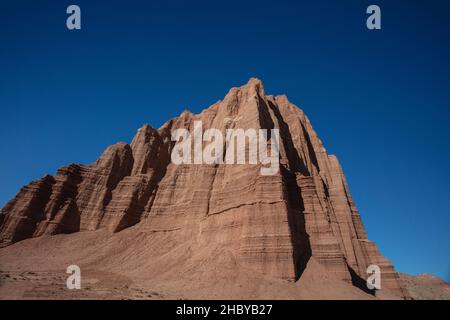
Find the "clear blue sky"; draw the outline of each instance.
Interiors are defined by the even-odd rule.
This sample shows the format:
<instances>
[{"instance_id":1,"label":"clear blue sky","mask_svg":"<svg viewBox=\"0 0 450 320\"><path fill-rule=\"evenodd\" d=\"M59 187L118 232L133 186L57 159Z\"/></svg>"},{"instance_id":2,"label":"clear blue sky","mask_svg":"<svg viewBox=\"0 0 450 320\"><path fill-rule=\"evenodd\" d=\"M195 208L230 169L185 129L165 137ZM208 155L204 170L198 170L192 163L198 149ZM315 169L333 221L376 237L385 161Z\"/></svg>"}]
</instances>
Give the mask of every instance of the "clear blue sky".
<instances>
[{"instance_id":1,"label":"clear blue sky","mask_svg":"<svg viewBox=\"0 0 450 320\"><path fill-rule=\"evenodd\" d=\"M450 139L450 4L446 1L365 1L357 0L335 1L153 1L27 1L16 0L2 3L0 9L0 126L1 146L0 169L0 206L4 205L25 184L69 163L88 163L94 161L107 146L118 141L131 141L136 129L146 123L156 127L187 108L196 113L224 96L230 87L243 84L252 76L262 79L268 93L285 94L306 112L329 152L337 155L343 165L351 189L370 237L394 263L398 271L410 273L433 273L450 281ZM82 31L68 31L65 26L66 6L77 3L82 9ZM374 32L365 28L367 5L376 3L382 8L382 30Z\"/></svg>"}]
</instances>

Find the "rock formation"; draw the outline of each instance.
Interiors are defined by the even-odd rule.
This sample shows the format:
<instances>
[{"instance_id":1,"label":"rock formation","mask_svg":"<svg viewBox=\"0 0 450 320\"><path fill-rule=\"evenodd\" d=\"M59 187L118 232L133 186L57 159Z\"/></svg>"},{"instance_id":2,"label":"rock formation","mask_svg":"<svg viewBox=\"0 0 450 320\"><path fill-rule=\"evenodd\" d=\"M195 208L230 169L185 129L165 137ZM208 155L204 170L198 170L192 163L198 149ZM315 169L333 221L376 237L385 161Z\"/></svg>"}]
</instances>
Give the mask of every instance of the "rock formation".
<instances>
[{"instance_id":1,"label":"rock formation","mask_svg":"<svg viewBox=\"0 0 450 320\"><path fill-rule=\"evenodd\" d=\"M181 247L188 243L195 243L195 248L220 248L230 257L225 264L231 263L229 272L241 267L266 277L291 282L300 281L308 265L316 265L333 278L365 290L366 268L373 263L381 267L382 273L382 287L399 298L406 297L391 263L381 255L374 243L368 239L360 216L353 201L341 167L336 157L328 154L303 111L288 101L287 97L266 95L262 83L252 78L245 86L231 89L225 98L196 115L186 111L156 130L147 125L139 129L131 144L119 143L108 148L96 163L89 165L72 164L62 168L53 176L47 176L26 186L2 209L0 234L1 250L13 250L10 245L25 239L52 235L80 233L101 230L111 235L109 241L118 233L150 235L152 240L142 252L157 260L170 255L174 265L193 258L192 247ZM274 176L260 175L260 165L176 165L170 162L170 154L174 144L171 140L171 132L179 127L193 131L193 124L197 119L202 121L204 129L215 128L224 132L229 128L280 129L280 171ZM134 258L129 254L120 255L118 246L107 254L109 259L131 262ZM203 266L207 258L201 259L204 272L215 272ZM164 268L171 268L171 264L167 262Z\"/></svg>"}]
</instances>

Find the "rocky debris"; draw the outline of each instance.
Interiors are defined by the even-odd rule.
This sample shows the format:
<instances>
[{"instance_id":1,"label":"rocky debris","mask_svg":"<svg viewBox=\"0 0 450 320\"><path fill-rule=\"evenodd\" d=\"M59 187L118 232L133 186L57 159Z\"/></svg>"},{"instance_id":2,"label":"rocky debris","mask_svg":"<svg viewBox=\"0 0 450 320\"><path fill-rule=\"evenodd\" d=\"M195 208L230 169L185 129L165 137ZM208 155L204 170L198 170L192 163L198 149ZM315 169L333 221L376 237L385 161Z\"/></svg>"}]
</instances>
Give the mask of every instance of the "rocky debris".
<instances>
[{"instance_id":1,"label":"rocky debris","mask_svg":"<svg viewBox=\"0 0 450 320\"><path fill-rule=\"evenodd\" d=\"M311 259L333 278L364 290L367 266L378 264L382 269L383 288L399 298L407 297L390 262L381 255L374 243L368 240L360 216L352 199L341 167L336 157L328 154L303 111L288 101L287 97L266 95L261 81L252 78L245 86L231 89L225 98L196 115L186 111L157 130L146 125L139 129L131 144L119 143L108 148L96 163L89 165L71 165L61 168L54 177L47 176L26 186L2 210L5 214L0 229L0 242L3 247L25 239L48 235L77 233L81 231L107 230L114 233L127 231L152 237L152 243L146 243L146 249L138 249L141 243L133 244L137 250L161 260L170 252L171 259L190 259L189 253L177 251L180 245L192 243L199 250L214 244L230 253L237 265L261 275L290 282L298 282ZM280 129L280 171L274 176L261 176L259 165L176 165L170 162L170 154L174 144L171 140L171 131L182 128L192 131L196 120L203 122L203 129L216 128L223 132L228 128ZM108 260L125 259L115 251L109 253Z\"/></svg>"},{"instance_id":2,"label":"rocky debris","mask_svg":"<svg viewBox=\"0 0 450 320\"><path fill-rule=\"evenodd\" d=\"M60 300L81 299L90 299L127 300L131 299L136 300L144 300L168 299L165 295L154 290L145 289L135 285L127 278L114 274L90 270L83 272L83 280L81 290L68 290L66 284L67 273L63 270L49 272L37 271L0 271L0 300L4 299L6 296L10 299L20 299L45 300L56 299ZM174 299L179 298L175 296L169 298Z\"/></svg>"},{"instance_id":3,"label":"rocky debris","mask_svg":"<svg viewBox=\"0 0 450 320\"><path fill-rule=\"evenodd\" d=\"M423 274L415 276L399 273L401 283L403 284L410 297L415 300L450 300L450 284L439 278L433 275L427 274Z\"/></svg>"}]
</instances>

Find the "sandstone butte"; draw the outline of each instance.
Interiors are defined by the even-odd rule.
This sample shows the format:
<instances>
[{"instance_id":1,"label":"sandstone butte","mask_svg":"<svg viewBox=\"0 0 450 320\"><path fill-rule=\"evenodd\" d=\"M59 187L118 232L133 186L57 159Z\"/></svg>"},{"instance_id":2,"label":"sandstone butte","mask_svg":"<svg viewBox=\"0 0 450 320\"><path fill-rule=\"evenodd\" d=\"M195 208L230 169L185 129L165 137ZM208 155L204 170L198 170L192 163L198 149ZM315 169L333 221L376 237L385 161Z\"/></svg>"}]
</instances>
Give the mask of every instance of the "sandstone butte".
<instances>
[{"instance_id":1,"label":"sandstone butte","mask_svg":"<svg viewBox=\"0 0 450 320\"><path fill-rule=\"evenodd\" d=\"M337 158L328 154L303 111L288 101L286 96L266 95L261 81L252 78L245 86L231 89L225 98L196 115L186 111L157 129L145 125L138 130L131 144L119 143L109 146L95 163L88 165L73 164L60 168L54 176L48 175L26 186L2 209L0 219L0 271L28 270L64 274L67 265L75 264L97 276L96 280L111 274L117 279L125 279L129 286L155 289L162 298L239 299L269 298L278 299L343 299L410 298L391 262L382 256L374 243L368 238ZM175 165L170 162L171 131L181 127L192 131L194 120L201 120L204 128L216 128L224 132L227 128L280 129L280 170L275 176L262 176L258 165ZM365 288L366 268L374 263L382 270L382 289L372 292ZM0 297L9 295L0 290Z\"/></svg>"}]
</instances>

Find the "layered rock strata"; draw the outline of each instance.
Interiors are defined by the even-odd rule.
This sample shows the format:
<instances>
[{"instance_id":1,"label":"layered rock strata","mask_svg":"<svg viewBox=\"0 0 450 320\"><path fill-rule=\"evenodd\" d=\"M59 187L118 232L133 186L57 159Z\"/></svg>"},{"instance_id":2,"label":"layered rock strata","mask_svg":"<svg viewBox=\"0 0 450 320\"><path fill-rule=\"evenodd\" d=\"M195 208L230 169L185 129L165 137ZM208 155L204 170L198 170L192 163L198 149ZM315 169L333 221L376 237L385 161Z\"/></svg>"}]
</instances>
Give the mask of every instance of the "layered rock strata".
<instances>
[{"instance_id":1,"label":"layered rock strata","mask_svg":"<svg viewBox=\"0 0 450 320\"><path fill-rule=\"evenodd\" d=\"M233 253L240 265L268 276L294 281L300 279L311 256L337 278L364 289L367 267L372 264L380 265L382 272L382 285L400 297L406 297L391 263L381 255L375 244L368 239L360 216L352 199L341 167L336 157L328 154L303 111L288 101L287 97L266 95L262 83L252 78L245 86L231 89L225 98L196 115L186 111L157 130L147 125L139 129L131 144L119 143L108 148L96 163L89 165L72 164L62 168L53 176L47 176L26 186L2 209L0 233L2 247L32 237L93 230L104 228L116 233L135 225L136 232L153 233L166 233L177 230L178 242L196 240L199 245L220 244ZM224 132L229 128L280 129L280 169L275 176L260 175L260 165L199 164L175 165L169 159L174 144L171 140L171 132L182 127L193 133L195 121L202 121L203 129L216 128Z\"/></svg>"}]
</instances>

